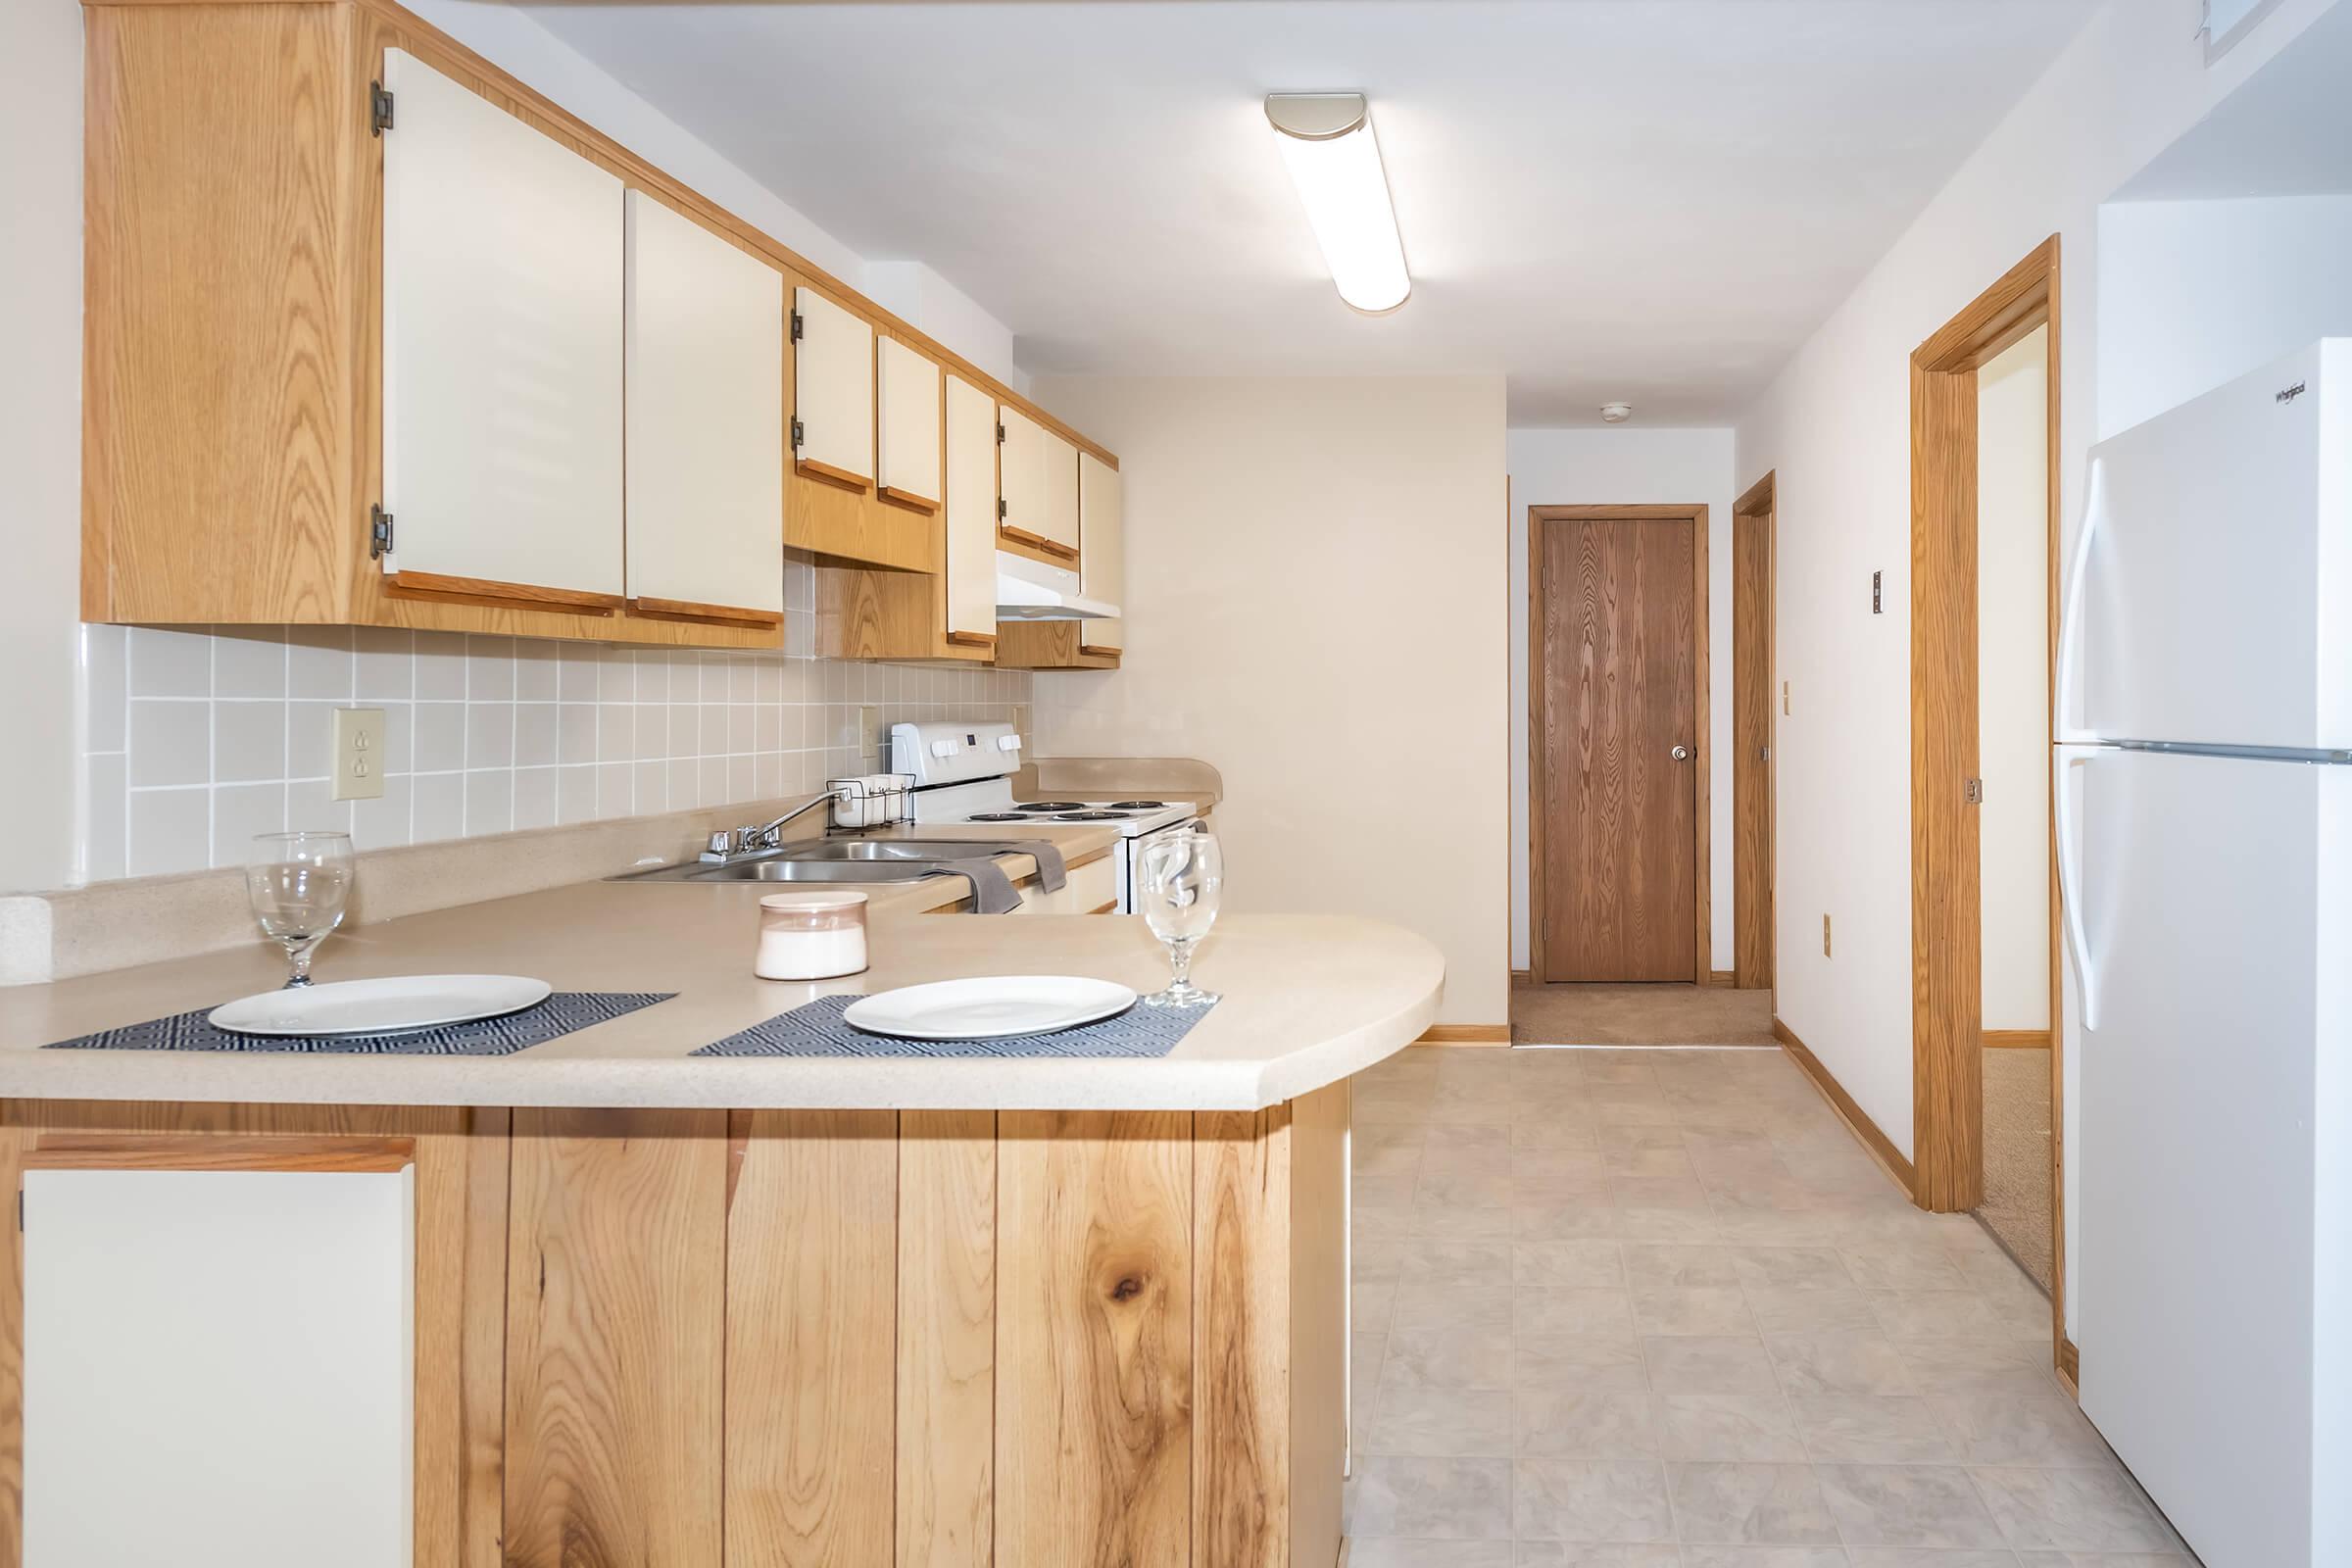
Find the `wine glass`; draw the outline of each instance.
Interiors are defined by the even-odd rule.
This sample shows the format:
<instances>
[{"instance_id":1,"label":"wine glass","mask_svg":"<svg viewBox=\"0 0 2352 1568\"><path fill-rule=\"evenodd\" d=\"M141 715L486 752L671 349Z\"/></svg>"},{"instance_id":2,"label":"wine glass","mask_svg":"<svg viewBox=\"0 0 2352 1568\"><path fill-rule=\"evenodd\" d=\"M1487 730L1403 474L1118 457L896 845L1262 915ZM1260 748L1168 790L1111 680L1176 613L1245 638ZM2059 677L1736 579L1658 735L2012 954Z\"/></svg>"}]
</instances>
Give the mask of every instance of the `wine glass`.
<instances>
[{"instance_id":1,"label":"wine glass","mask_svg":"<svg viewBox=\"0 0 2352 1568\"><path fill-rule=\"evenodd\" d=\"M1197 832L1167 833L1147 846L1143 854L1138 904L1152 930L1169 948L1172 977L1167 989L1141 999L1149 1005L1175 1007L1206 1006L1220 998L1192 984L1189 973L1193 950L1210 931L1218 914L1222 878L1221 846L1211 834Z\"/></svg>"},{"instance_id":2,"label":"wine glass","mask_svg":"<svg viewBox=\"0 0 2352 1568\"><path fill-rule=\"evenodd\" d=\"M288 989L309 986L312 953L341 921L354 874L351 839L343 832L306 830L256 835L246 868L250 906L264 933L283 946L289 965Z\"/></svg>"}]
</instances>

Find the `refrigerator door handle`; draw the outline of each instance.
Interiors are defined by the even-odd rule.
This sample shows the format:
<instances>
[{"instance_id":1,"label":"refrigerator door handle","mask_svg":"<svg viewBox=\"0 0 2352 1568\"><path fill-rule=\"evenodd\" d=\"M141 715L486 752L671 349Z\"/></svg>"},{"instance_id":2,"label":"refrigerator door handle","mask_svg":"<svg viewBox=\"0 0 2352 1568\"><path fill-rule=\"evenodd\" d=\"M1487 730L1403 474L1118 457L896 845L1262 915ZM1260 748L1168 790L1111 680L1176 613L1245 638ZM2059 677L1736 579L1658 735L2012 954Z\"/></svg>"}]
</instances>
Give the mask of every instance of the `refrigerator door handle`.
<instances>
[{"instance_id":1,"label":"refrigerator door handle","mask_svg":"<svg viewBox=\"0 0 2352 1568\"><path fill-rule=\"evenodd\" d=\"M2081 998L2081 1024L2086 1032L2097 1028L2097 989L2095 968L2088 944L2081 897L2080 831L2072 802L2070 770L2112 755L2108 749L2092 745L2063 743L2054 747L2052 808L2057 850L2057 864L2067 942L2077 972Z\"/></svg>"},{"instance_id":2,"label":"refrigerator door handle","mask_svg":"<svg viewBox=\"0 0 2352 1568\"><path fill-rule=\"evenodd\" d=\"M2067 715L2079 690L2082 611L2091 545L2106 512L2104 460L2094 454L2089 463L2082 516L2077 532L2059 624L2056 681L2055 740L2064 743L2093 739L2089 732L2068 722Z\"/></svg>"}]
</instances>

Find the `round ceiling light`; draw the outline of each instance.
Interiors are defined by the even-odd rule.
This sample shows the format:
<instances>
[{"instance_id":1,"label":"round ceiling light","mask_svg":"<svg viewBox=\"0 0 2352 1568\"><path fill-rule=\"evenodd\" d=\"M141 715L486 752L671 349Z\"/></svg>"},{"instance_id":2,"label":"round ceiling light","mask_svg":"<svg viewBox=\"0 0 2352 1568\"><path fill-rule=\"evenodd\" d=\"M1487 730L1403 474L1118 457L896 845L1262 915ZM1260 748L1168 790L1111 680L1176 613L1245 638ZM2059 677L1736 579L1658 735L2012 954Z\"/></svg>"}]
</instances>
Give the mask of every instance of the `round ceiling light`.
<instances>
[{"instance_id":1,"label":"round ceiling light","mask_svg":"<svg viewBox=\"0 0 2352 1568\"><path fill-rule=\"evenodd\" d=\"M1599 410L1600 416L1604 422L1614 424L1624 422L1630 418L1633 413L1632 404L1624 402L1611 402L1601 406Z\"/></svg>"}]
</instances>

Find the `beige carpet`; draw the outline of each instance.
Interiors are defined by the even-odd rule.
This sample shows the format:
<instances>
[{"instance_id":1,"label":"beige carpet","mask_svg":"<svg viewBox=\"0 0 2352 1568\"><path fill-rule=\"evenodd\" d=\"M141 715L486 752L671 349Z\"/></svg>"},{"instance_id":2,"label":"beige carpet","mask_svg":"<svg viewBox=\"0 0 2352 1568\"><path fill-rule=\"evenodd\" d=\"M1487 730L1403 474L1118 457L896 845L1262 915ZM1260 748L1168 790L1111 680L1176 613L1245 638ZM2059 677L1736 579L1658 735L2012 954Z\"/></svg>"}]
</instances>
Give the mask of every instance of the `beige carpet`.
<instances>
[{"instance_id":1,"label":"beige carpet","mask_svg":"<svg viewBox=\"0 0 2352 1568\"><path fill-rule=\"evenodd\" d=\"M1772 1045L1770 991L1662 984L1518 984L1511 993L1512 1041L1518 1045Z\"/></svg>"},{"instance_id":2,"label":"beige carpet","mask_svg":"<svg viewBox=\"0 0 2352 1568\"><path fill-rule=\"evenodd\" d=\"M2001 1049L1984 1050L1984 1146L1985 1199L1977 1213L2045 1293L2052 1288L2051 1098L2050 1091L2051 1054L2047 1049Z\"/></svg>"}]
</instances>

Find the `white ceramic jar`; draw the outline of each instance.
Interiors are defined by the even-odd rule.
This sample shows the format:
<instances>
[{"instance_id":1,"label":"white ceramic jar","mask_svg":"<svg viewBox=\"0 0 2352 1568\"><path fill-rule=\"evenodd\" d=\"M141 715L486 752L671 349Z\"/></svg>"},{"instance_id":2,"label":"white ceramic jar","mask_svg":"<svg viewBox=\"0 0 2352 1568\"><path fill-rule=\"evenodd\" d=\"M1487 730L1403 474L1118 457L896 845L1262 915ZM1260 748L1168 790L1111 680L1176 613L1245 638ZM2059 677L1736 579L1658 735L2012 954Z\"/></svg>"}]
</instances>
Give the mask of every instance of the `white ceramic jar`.
<instances>
[{"instance_id":1,"label":"white ceramic jar","mask_svg":"<svg viewBox=\"0 0 2352 1568\"><path fill-rule=\"evenodd\" d=\"M766 896L760 900L760 922L754 971L762 978L780 980L815 980L856 974L868 968L867 895L857 890L785 892Z\"/></svg>"}]
</instances>

